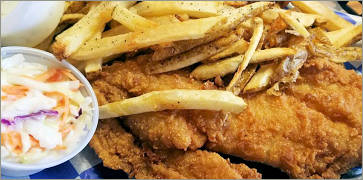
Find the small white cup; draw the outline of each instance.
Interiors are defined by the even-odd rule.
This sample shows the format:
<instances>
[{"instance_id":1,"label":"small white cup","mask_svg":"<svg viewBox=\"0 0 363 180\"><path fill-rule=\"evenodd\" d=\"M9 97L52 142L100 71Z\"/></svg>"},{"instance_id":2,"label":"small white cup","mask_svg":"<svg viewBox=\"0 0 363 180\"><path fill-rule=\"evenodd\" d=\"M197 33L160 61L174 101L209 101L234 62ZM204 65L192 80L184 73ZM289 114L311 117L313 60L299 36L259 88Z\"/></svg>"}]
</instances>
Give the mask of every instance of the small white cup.
<instances>
[{"instance_id":1,"label":"small white cup","mask_svg":"<svg viewBox=\"0 0 363 180\"><path fill-rule=\"evenodd\" d=\"M11 176L17 177L30 175L38 172L44 169L58 165L72 158L80 152L89 142L94 134L98 123L99 115L98 103L95 95L90 84L80 71L66 61L59 61L50 53L40 50L31 48L21 47L11 46L13 47L1 47L1 53L2 59L19 53L23 54L27 61L40 63L46 65L50 67L61 67L69 69L84 86L81 89L82 94L91 97L92 101L92 123L91 127L87 127L88 131L85 135L81 137L77 146L69 153L60 158L46 163L38 164L25 164L1 161L1 171L2 175Z\"/></svg>"},{"instance_id":2,"label":"small white cup","mask_svg":"<svg viewBox=\"0 0 363 180\"><path fill-rule=\"evenodd\" d=\"M33 47L37 45L48 37L55 29L60 21L64 11L65 1L19 1L11 12L5 16L1 16L1 42L2 46L20 46Z\"/></svg>"}]
</instances>

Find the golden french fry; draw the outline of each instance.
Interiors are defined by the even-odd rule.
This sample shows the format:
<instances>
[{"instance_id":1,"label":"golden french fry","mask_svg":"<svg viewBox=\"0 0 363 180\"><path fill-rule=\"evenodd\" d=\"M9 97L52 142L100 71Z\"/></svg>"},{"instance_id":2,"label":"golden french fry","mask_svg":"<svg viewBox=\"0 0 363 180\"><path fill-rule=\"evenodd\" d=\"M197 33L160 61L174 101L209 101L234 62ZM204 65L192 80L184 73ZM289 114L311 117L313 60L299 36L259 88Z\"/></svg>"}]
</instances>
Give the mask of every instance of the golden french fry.
<instances>
[{"instance_id":1,"label":"golden french fry","mask_svg":"<svg viewBox=\"0 0 363 180\"><path fill-rule=\"evenodd\" d=\"M81 9L77 11L76 12L76 13L87 14L90 10L94 8L101 3L99 2L101 1L88 1L86 5Z\"/></svg>"},{"instance_id":2,"label":"golden french fry","mask_svg":"<svg viewBox=\"0 0 363 180\"><path fill-rule=\"evenodd\" d=\"M107 22L111 20L111 14L116 4L114 2L110 2L106 1L108 2L103 2L99 4L96 8L93 8L90 12L71 27L57 36L55 42L52 46L53 52L57 58L61 59L69 57L72 53L78 50L82 44L92 37L97 31L99 28L104 26Z\"/></svg>"},{"instance_id":3,"label":"golden french fry","mask_svg":"<svg viewBox=\"0 0 363 180\"><path fill-rule=\"evenodd\" d=\"M185 52L200 45L208 43L214 40L215 38L215 36L208 36L208 34L205 38L199 39L194 39L181 41L173 42L173 44L171 47L163 48L157 48L157 49L153 54L152 58L150 59L153 61L159 61L164 60L171 57Z\"/></svg>"},{"instance_id":4,"label":"golden french fry","mask_svg":"<svg viewBox=\"0 0 363 180\"><path fill-rule=\"evenodd\" d=\"M253 19L254 18L250 18L248 19L243 22L242 21L242 26L247 29L252 29L253 27L253 22L254 24Z\"/></svg>"},{"instance_id":5,"label":"golden french fry","mask_svg":"<svg viewBox=\"0 0 363 180\"><path fill-rule=\"evenodd\" d=\"M141 95L141 96L131 98L116 102L103 105L99 107L100 113L100 119L104 119L148 112L159 111L170 109L198 109L213 110L218 111L222 110L227 112L238 113L242 112L246 105L242 98L234 95L230 92L219 90L167 90L163 91L155 91Z\"/></svg>"},{"instance_id":6,"label":"golden french fry","mask_svg":"<svg viewBox=\"0 0 363 180\"><path fill-rule=\"evenodd\" d=\"M234 8L234 7L224 3L225 2L223 2L219 4L217 11L218 14L227 15L235 10L237 8Z\"/></svg>"},{"instance_id":7,"label":"golden french fry","mask_svg":"<svg viewBox=\"0 0 363 180\"><path fill-rule=\"evenodd\" d=\"M64 14L61 19L60 21L60 25L62 23L75 23L85 16L84 14L79 13L76 13L72 14Z\"/></svg>"},{"instance_id":8,"label":"golden french fry","mask_svg":"<svg viewBox=\"0 0 363 180\"><path fill-rule=\"evenodd\" d=\"M224 4L235 7L235 8L242 7L248 4L248 2L246 1L224 1Z\"/></svg>"},{"instance_id":9,"label":"golden french fry","mask_svg":"<svg viewBox=\"0 0 363 180\"><path fill-rule=\"evenodd\" d=\"M315 56L315 57L326 58L331 61L337 63L342 63L350 61L357 61L357 60L361 61L362 57L362 48L360 47L343 47L337 48L334 46L329 45L325 44L315 43L317 44L311 44L309 48L311 54Z\"/></svg>"},{"instance_id":10,"label":"golden french fry","mask_svg":"<svg viewBox=\"0 0 363 180\"><path fill-rule=\"evenodd\" d=\"M175 17L179 19L177 20L184 21L191 19L190 18L188 14L184 13L182 14L178 14L174 15L177 16Z\"/></svg>"},{"instance_id":11,"label":"golden french fry","mask_svg":"<svg viewBox=\"0 0 363 180\"><path fill-rule=\"evenodd\" d=\"M247 93L256 92L265 89L270 83L272 77L274 73L276 68L276 64L272 63L273 64L269 64L261 65L260 69L258 70L247 84L243 90L243 93Z\"/></svg>"},{"instance_id":12,"label":"golden french fry","mask_svg":"<svg viewBox=\"0 0 363 180\"><path fill-rule=\"evenodd\" d=\"M217 14L217 9L218 3L216 2L191 1L144 1L132 7L136 9L138 14L142 16L159 16L171 14L187 14L190 16L199 18L215 16L219 14Z\"/></svg>"},{"instance_id":13,"label":"golden french fry","mask_svg":"<svg viewBox=\"0 0 363 180\"><path fill-rule=\"evenodd\" d=\"M331 31L349 27L353 25L334 13L333 11L325 6L319 2L315 1L291 1L292 4L303 12L307 13L320 15L327 19L328 23L322 26L324 27Z\"/></svg>"},{"instance_id":14,"label":"golden french fry","mask_svg":"<svg viewBox=\"0 0 363 180\"><path fill-rule=\"evenodd\" d=\"M120 25L115 27L114 27L102 33L102 38L107 37L114 36L122 34L125 34L131 32L129 29L122 25Z\"/></svg>"},{"instance_id":15,"label":"golden french fry","mask_svg":"<svg viewBox=\"0 0 363 180\"><path fill-rule=\"evenodd\" d=\"M357 41L361 40L362 36L362 24L357 24L359 25L352 26L338 30L329 32L326 33L328 37L332 44L336 47L341 47L349 45L354 43Z\"/></svg>"},{"instance_id":16,"label":"golden french fry","mask_svg":"<svg viewBox=\"0 0 363 180\"><path fill-rule=\"evenodd\" d=\"M352 61L361 61L362 59L362 48L358 47L342 47L338 49L337 50L336 55L333 55L329 60L336 63L342 63Z\"/></svg>"},{"instance_id":17,"label":"golden french fry","mask_svg":"<svg viewBox=\"0 0 363 180\"><path fill-rule=\"evenodd\" d=\"M292 18L288 13L290 12L279 12L279 14L286 23L287 24L302 36L305 38L309 37L310 35L310 34L306 29L303 24L298 21L297 20L297 19Z\"/></svg>"},{"instance_id":18,"label":"golden french fry","mask_svg":"<svg viewBox=\"0 0 363 180\"><path fill-rule=\"evenodd\" d=\"M103 38L95 42L95 41L88 43L80 48L79 50L72 55L72 59L79 60L95 59L109 56L142 48L157 44L168 42L190 39L196 39L204 37L214 26L219 26L225 22L225 18L220 16L215 17L205 18L186 21L177 23L161 25L155 28L146 30L141 32L134 32L108 37Z\"/></svg>"},{"instance_id":19,"label":"golden french fry","mask_svg":"<svg viewBox=\"0 0 363 180\"><path fill-rule=\"evenodd\" d=\"M236 73L235 74L230 83L225 90L230 91L237 95L241 92L234 88L236 84L239 80L243 71L248 65L257 47L262 36L263 30L263 21L262 19L257 17L257 18L254 19L254 23L255 22L253 34L250 41L250 44L245 54L241 63L240 63Z\"/></svg>"},{"instance_id":20,"label":"golden french fry","mask_svg":"<svg viewBox=\"0 0 363 180\"><path fill-rule=\"evenodd\" d=\"M192 71L191 76L199 80L205 80L213 78L219 76L224 76L227 74L234 72L238 69L239 64L241 63L243 59L243 55L239 55L234 57L228 58L224 60L215 62L214 63L202 64Z\"/></svg>"},{"instance_id":21,"label":"golden french fry","mask_svg":"<svg viewBox=\"0 0 363 180\"><path fill-rule=\"evenodd\" d=\"M191 65L204 60L212 56L217 53L222 51L227 48L230 44L238 40L239 40L240 37L234 33L233 33L227 37L221 38L208 44L202 45L182 54L177 55L170 58L162 61L154 62L149 63L146 67L146 71L151 74L155 74L160 73L167 72L180 69Z\"/></svg>"},{"instance_id":22,"label":"golden french fry","mask_svg":"<svg viewBox=\"0 0 363 180\"><path fill-rule=\"evenodd\" d=\"M243 54L247 49L249 45L249 43L243 39L240 39L225 50L211 57L208 61L213 61L224 58L225 57L233 55L236 53L239 54Z\"/></svg>"},{"instance_id":23,"label":"golden french fry","mask_svg":"<svg viewBox=\"0 0 363 180\"><path fill-rule=\"evenodd\" d=\"M248 66L242 73L240 78L236 84L234 88L235 90L236 88L238 92L242 92L243 90L249 82L254 75L255 75L258 65L259 64L252 64Z\"/></svg>"},{"instance_id":24,"label":"golden french fry","mask_svg":"<svg viewBox=\"0 0 363 180\"><path fill-rule=\"evenodd\" d=\"M77 61L81 63L75 63L79 65L80 64L82 64L85 73L89 73L94 72L101 71L103 62L102 58L98 58L100 59L92 59L85 61ZM89 41L96 41L102 38L102 32L104 28L105 27L101 27L99 30Z\"/></svg>"},{"instance_id":25,"label":"golden french fry","mask_svg":"<svg viewBox=\"0 0 363 180\"><path fill-rule=\"evenodd\" d=\"M176 15L173 14L171 15L158 16L152 17L148 17L146 18L152 21L155 22L160 25L163 24L169 24L181 22L176 16Z\"/></svg>"},{"instance_id":26,"label":"golden french fry","mask_svg":"<svg viewBox=\"0 0 363 180\"><path fill-rule=\"evenodd\" d=\"M102 70L102 61L103 63L102 59L96 59L94 60L90 60L86 61L85 69L85 73L97 72Z\"/></svg>"},{"instance_id":27,"label":"golden french fry","mask_svg":"<svg viewBox=\"0 0 363 180\"><path fill-rule=\"evenodd\" d=\"M320 23L322 23L326 21L326 19L322 16L314 14L310 14L293 11L288 12L290 13L290 17L295 19L303 25L303 26L308 27L312 26L315 21L317 21ZM261 15L261 17L264 21L265 22L270 24L274 22L279 16L279 12L287 12L288 10L273 8L275 9L271 9L264 11Z\"/></svg>"},{"instance_id":28,"label":"golden french fry","mask_svg":"<svg viewBox=\"0 0 363 180\"><path fill-rule=\"evenodd\" d=\"M152 61L158 61L166 59L173 56L187 51L191 49L200 45L208 43L221 37L235 28L242 22L251 16L255 16L259 14L274 4L270 2L256 2L237 9L229 6L223 6L219 9L219 13L227 17L227 22L221 26L219 26L217 30L211 31L205 38L189 40L174 42L172 47L161 49L155 52L152 58Z\"/></svg>"},{"instance_id":29,"label":"golden french fry","mask_svg":"<svg viewBox=\"0 0 363 180\"><path fill-rule=\"evenodd\" d=\"M271 49L258 50L254 53L252 58L250 61L250 63L259 63L279 58L288 56L293 55L296 53L296 50L289 48L269 48Z\"/></svg>"},{"instance_id":30,"label":"golden french fry","mask_svg":"<svg viewBox=\"0 0 363 180\"><path fill-rule=\"evenodd\" d=\"M243 61L243 55L239 55L234 57L233 57L212 63L206 64L201 65L192 71L191 76L195 78L200 80L204 80L213 78L217 76L224 76L227 74L235 72L238 68L239 64ZM292 55L296 53L297 52L293 49L289 48L269 48L271 49L258 50L254 53L250 61L250 64L260 63L263 62L284 57Z\"/></svg>"},{"instance_id":31,"label":"golden french fry","mask_svg":"<svg viewBox=\"0 0 363 180\"><path fill-rule=\"evenodd\" d=\"M127 9L123 7L117 5L112 14L112 18L120 23L129 29L133 31L141 31L146 30L150 28L154 28L159 25L158 24L145 18L131 12Z\"/></svg>"},{"instance_id":32,"label":"golden french fry","mask_svg":"<svg viewBox=\"0 0 363 180\"><path fill-rule=\"evenodd\" d=\"M267 9L275 3L269 2L256 2L239 8L221 12L224 16L228 17L227 22L227 23L222 26L221 29L228 29L231 27L235 27L247 19L251 17L253 17L261 13L265 10Z\"/></svg>"}]
</instances>

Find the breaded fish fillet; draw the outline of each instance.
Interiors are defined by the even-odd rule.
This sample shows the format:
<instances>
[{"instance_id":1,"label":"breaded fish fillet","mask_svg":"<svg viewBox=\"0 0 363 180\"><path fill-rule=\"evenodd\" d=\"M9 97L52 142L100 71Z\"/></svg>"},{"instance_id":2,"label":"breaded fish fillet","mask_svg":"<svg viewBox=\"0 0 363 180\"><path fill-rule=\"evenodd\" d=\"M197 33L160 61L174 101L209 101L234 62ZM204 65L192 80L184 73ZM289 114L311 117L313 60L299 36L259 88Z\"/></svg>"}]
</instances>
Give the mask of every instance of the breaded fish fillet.
<instances>
[{"instance_id":1,"label":"breaded fish fillet","mask_svg":"<svg viewBox=\"0 0 363 180\"><path fill-rule=\"evenodd\" d=\"M219 156L217 153L199 150L186 152L178 150L162 151L155 151L147 147L148 146L141 147L136 144L133 136L125 131L116 119L107 119L100 122L97 130L93 138L90 143L91 147L95 150L98 155L103 161L104 166L117 170L122 170L129 174L130 177L141 178L160 178L164 179L177 178L177 179L186 178L190 179L195 178L202 178L217 179L226 178L230 179L235 178L239 179L244 178L253 178L251 179L261 178L261 175L255 169L251 169L243 164L233 164Z\"/></svg>"},{"instance_id":2,"label":"breaded fish fillet","mask_svg":"<svg viewBox=\"0 0 363 180\"><path fill-rule=\"evenodd\" d=\"M133 61L117 62L110 66L105 66L102 72L92 74L87 77L89 79L97 96L100 105L121 100L130 97L141 95L145 93L158 90L179 89L216 89L213 83L209 82L204 83L200 81L191 79L186 71L179 71L157 75L147 75L143 70L144 63L141 59ZM203 146L208 138L196 128L196 126L188 121L189 117L185 117L181 111L164 111L166 112L148 113L141 115L136 115L130 116L125 120L125 124L130 128L133 133L156 149L180 149L185 150L189 149L194 150ZM209 123L202 127L210 126L209 131L215 135L214 129L221 129L217 126L223 125L222 121L219 117L221 113L214 112L212 116L200 116L200 114L210 114L210 112L206 113L202 111L197 111L197 113L191 113L195 120L204 122L203 118L206 117L210 122L215 121L214 123Z\"/></svg>"},{"instance_id":3,"label":"breaded fish fillet","mask_svg":"<svg viewBox=\"0 0 363 180\"><path fill-rule=\"evenodd\" d=\"M244 98L248 106L246 110L238 115L231 116L230 126L223 131L224 137L222 141L208 143L208 149L240 157L246 160L262 162L280 168L294 178L339 178L341 174L360 164L362 160L362 82L361 76L352 71L345 70L341 65L335 64L323 59L314 59L308 61L300 71L300 77L297 82L287 88L281 96L271 96L264 92L245 96Z\"/></svg>"},{"instance_id":4,"label":"breaded fish fillet","mask_svg":"<svg viewBox=\"0 0 363 180\"><path fill-rule=\"evenodd\" d=\"M261 162L281 169L292 177L299 178L336 178L349 169L361 163L362 97L362 78L353 71L346 70L341 66L323 59L309 59L300 70L300 76L296 83L287 86L280 97L263 92L243 96L248 105L247 109L239 115L230 115L219 112L190 110L173 110L141 114L128 117L125 123L137 137L156 148L165 149L194 149L203 146L203 142L207 141L207 149L241 157L247 160ZM205 84L188 78L186 74L179 72L170 73L159 75L146 75L142 71L139 64L130 61L105 70L102 77L94 82L111 83L115 87L130 94L142 94L150 91L177 88L190 88L203 89ZM107 89L112 90L112 88L98 88L95 89L103 89L104 93L99 100L108 95ZM143 86L141 82L151 83L151 78L154 85ZM121 79L113 82L111 77L117 77ZM112 102L115 96L107 98ZM118 76L120 70L124 76ZM131 66L139 66L134 74L136 68ZM140 83L124 83L126 82L138 82Z\"/></svg>"}]
</instances>

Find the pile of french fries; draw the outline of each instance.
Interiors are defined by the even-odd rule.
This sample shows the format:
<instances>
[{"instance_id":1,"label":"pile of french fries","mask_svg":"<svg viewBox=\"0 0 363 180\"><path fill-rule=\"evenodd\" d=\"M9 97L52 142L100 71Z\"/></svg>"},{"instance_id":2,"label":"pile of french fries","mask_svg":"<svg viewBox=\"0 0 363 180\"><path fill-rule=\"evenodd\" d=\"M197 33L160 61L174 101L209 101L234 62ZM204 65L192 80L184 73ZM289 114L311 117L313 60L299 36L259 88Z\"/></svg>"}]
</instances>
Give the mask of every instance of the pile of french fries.
<instances>
[{"instance_id":1,"label":"pile of french fries","mask_svg":"<svg viewBox=\"0 0 363 180\"><path fill-rule=\"evenodd\" d=\"M191 71L191 77L200 80L210 80L225 90L207 91L201 91L179 90L167 92L153 92L124 101L105 105L101 107L101 117L105 118L173 108L186 109L194 108L214 110L221 110L239 112L236 108L242 109L246 106L242 99L236 95L267 90L275 95L283 85L295 82L298 75L298 71L308 57L322 57L337 63L357 60L361 60L362 48L349 46L361 40L362 32L361 24L353 25L337 15L332 11L318 2L300 1L292 1L290 5L294 6L288 10L283 7L288 3L258 2L180 1L145 1L141 2L129 1L115 1L93 2L76 1L67 3L61 22L53 34L37 47L51 51L58 59L66 59L82 71L86 73L101 71L103 63L119 58L124 55L130 59L140 57L146 59L145 73L158 74L193 67ZM222 104L218 107L212 106L204 101ZM155 101L164 101L159 105L155 105ZM200 98L199 104L193 96ZM175 102L182 103L174 107ZM138 105L146 108L137 108Z\"/></svg>"}]
</instances>

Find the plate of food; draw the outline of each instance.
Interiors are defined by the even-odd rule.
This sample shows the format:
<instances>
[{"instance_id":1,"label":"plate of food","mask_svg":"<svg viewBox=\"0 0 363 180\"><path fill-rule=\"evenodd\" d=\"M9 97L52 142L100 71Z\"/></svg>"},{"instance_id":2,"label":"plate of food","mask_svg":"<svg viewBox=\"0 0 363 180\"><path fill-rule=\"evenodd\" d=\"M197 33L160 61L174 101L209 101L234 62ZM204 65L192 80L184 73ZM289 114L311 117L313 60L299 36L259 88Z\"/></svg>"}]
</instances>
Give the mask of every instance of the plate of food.
<instances>
[{"instance_id":1,"label":"plate of food","mask_svg":"<svg viewBox=\"0 0 363 180\"><path fill-rule=\"evenodd\" d=\"M341 12L335 12L319 2L303 1L281 2L213 1L101 1L68 1L61 5L65 12L57 20L58 24L33 48L40 49L61 63L69 63L69 68L76 67L87 79L84 83L88 83L97 98L99 118L96 129L87 147L83 151L64 163L24 177L33 179L70 178L91 179L108 178L173 179L249 179L272 178L351 178L361 176L362 148L362 85L361 68L362 50L361 46L362 30L361 19ZM3 127L11 126L16 117L26 115L18 113L15 117L2 113L2 139L2 148L13 147L12 137L10 145L3 145ZM32 83L21 81L24 75L19 79L13 78L14 84L23 86L13 96L20 99L28 96L28 92L22 92ZM46 82L55 78L55 74L46 73ZM36 74L40 69L28 68L25 72ZM2 94L7 90L2 78ZM40 113L51 118L53 113ZM9 161L2 156L2 163ZM45 102L41 106L52 106ZM45 108L53 110L56 106ZM22 146L22 139L17 139ZM41 150L44 144L39 144Z\"/></svg>"}]
</instances>

